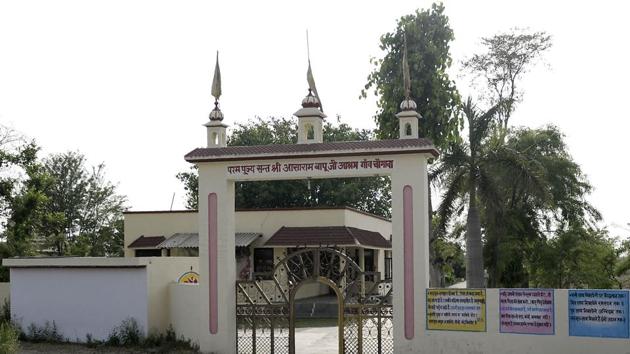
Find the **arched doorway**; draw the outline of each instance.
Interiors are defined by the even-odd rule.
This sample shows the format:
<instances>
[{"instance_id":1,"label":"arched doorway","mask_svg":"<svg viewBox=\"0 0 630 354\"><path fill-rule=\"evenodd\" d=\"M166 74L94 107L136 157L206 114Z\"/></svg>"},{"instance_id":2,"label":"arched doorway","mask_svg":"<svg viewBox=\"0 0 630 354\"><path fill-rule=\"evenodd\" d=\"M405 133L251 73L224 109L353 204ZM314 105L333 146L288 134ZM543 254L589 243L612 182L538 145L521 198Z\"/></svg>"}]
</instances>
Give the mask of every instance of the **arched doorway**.
<instances>
[{"instance_id":1,"label":"arched doorway","mask_svg":"<svg viewBox=\"0 0 630 354\"><path fill-rule=\"evenodd\" d=\"M292 250L282 258L277 257L272 276L267 279L236 282L237 346L238 353L296 353L295 338L295 297L300 288L305 284L316 282L327 285L336 294L338 305L338 325L339 353L389 353L393 351L393 313L391 303L392 286L390 281L379 281L366 285L364 272L342 249L323 247Z\"/></svg>"},{"instance_id":2,"label":"arched doorway","mask_svg":"<svg viewBox=\"0 0 630 354\"><path fill-rule=\"evenodd\" d=\"M343 352L343 316L344 306L342 293L333 282L326 278L318 277L317 279L302 282L292 290L290 301L290 345L294 353L306 353L329 354ZM326 291L330 290L335 296L327 296L322 294L322 286ZM297 296L301 294L304 298L300 300Z\"/></svg>"}]
</instances>

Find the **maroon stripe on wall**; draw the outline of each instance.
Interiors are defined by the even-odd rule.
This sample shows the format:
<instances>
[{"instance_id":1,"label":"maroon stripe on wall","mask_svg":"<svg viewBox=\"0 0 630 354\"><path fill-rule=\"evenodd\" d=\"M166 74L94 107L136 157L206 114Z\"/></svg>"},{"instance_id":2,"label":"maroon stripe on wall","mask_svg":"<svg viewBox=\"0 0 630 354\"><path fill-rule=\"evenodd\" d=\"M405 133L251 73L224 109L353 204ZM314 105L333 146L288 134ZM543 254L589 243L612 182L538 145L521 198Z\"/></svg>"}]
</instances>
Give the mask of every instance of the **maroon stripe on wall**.
<instances>
[{"instance_id":1,"label":"maroon stripe on wall","mask_svg":"<svg viewBox=\"0 0 630 354\"><path fill-rule=\"evenodd\" d=\"M404 326L405 338L409 340L413 339L414 335L414 294L413 239L413 191L411 186L405 185L403 189L403 233L404 255Z\"/></svg>"},{"instance_id":2,"label":"maroon stripe on wall","mask_svg":"<svg viewBox=\"0 0 630 354\"><path fill-rule=\"evenodd\" d=\"M217 215L217 197L216 193L210 193L208 196L208 243L209 265L209 330L211 334L216 334L218 330L218 308L217 259L218 220Z\"/></svg>"}]
</instances>

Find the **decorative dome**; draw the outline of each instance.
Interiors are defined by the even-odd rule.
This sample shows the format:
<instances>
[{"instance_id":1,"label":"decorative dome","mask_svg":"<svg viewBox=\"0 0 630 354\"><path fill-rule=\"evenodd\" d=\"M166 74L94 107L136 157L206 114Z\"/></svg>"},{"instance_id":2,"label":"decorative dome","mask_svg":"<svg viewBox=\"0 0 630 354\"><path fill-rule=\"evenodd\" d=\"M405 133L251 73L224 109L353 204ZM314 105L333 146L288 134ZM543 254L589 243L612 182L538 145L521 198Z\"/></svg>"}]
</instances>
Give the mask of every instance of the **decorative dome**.
<instances>
[{"instance_id":1,"label":"decorative dome","mask_svg":"<svg viewBox=\"0 0 630 354\"><path fill-rule=\"evenodd\" d=\"M417 104L412 99L408 98L406 98L406 99L402 101L400 105L400 109L403 111L416 111L417 107Z\"/></svg>"},{"instance_id":2,"label":"decorative dome","mask_svg":"<svg viewBox=\"0 0 630 354\"><path fill-rule=\"evenodd\" d=\"M305 108L320 108L321 104L318 98L312 94L312 90L310 88L307 96L303 99L302 103L302 107Z\"/></svg>"},{"instance_id":3,"label":"decorative dome","mask_svg":"<svg viewBox=\"0 0 630 354\"><path fill-rule=\"evenodd\" d=\"M224 117L222 112L221 111L218 107L218 102L215 102L215 107L211 112L209 115L209 119L212 121L222 121Z\"/></svg>"}]
</instances>

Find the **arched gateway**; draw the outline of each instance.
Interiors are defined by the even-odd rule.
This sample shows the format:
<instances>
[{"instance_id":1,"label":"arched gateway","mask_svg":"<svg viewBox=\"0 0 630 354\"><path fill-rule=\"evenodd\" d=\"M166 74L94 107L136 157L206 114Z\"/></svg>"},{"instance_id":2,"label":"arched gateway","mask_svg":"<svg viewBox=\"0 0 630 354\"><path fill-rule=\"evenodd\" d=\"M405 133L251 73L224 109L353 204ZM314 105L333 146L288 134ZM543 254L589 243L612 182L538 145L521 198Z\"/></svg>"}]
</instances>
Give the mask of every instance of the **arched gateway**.
<instances>
[{"instance_id":1,"label":"arched gateway","mask_svg":"<svg viewBox=\"0 0 630 354\"><path fill-rule=\"evenodd\" d=\"M336 294L338 306L338 347L340 353L377 353L393 351L393 323L391 297L392 290L391 281L370 282L369 290L365 288L366 274L352 259L341 250L330 248L305 248L294 252L277 262L273 272L273 280L264 282L256 281L236 281L237 305L236 311L237 321L237 353L295 353L295 297L301 286L313 282L317 282L329 286Z\"/></svg>"},{"instance_id":2,"label":"arched gateway","mask_svg":"<svg viewBox=\"0 0 630 354\"><path fill-rule=\"evenodd\" d=\"M230 353L238 352L249 353L295 353L292 300L302 283L315 281L329 285L337 294L339 306L339 348L348 353L408 352L420 346L418 331L422 330L424 314L425 290L429 286L428 241L428 197L427 160L439 154L430 141L418 137L418 115L415 102L407 96L401 105L401 112L397 114L400 130L400 139L324 143L322 131L324 115L318 97L310 92L302 102L302 108L295 113L298 118L298 143L285 145L245 146L226 146L226 126L217 102L220 94L220 79L216 73L213 94L217 100L207 125L208 148L195 149L186 155L186 160L197 165L199 172L199 247L201 306L200 348L203 352ZM331 248L304 248L277 260L272 281L260 282L253 281L237 282L234 257L235 182L246 181L388 176L391 182L392 210L392 284L381 282L368 286L362 269L340 250Z\"/></svg>"}]
</instances>

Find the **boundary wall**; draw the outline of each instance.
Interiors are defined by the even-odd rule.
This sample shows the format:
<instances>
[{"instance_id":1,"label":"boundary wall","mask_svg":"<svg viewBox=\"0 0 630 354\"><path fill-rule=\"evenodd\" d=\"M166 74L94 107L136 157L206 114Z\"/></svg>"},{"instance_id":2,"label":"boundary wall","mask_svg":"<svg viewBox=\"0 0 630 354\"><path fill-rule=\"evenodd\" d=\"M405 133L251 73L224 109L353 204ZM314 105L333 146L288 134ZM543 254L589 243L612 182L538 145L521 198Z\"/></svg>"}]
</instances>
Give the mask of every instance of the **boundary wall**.
<instances>
[{"instance_id":1,"label":"boundary wall","mask_svg":"<svg viewBox=\"0 0 630 354\"><path fill-rule=\"evenodd\" d=\"M467 289L427 289L427 297L430 303L422 309L422 320L425 326L417 331L416 344L410 352L417 353L456 353L477 354L503 353L507 354L536 353L572 354L603 353L630 353L630 340L628 336L628 290L578 290L556 289L478 289L486 294L482 306L485 313L484 325L471 321L463 326L454 324L453 317L472 318L468 316L453 316L452 308L457 308L456 304L475 304L474 300L462 301L466 296L457 295L458 290L466 292ZM524 291L552 291L552 329L543 324L551 319L545 317L548 304L532 300L528 301L513 295L509 304L499 292L515 292ZM448 291L451 299L460 299L457 301L436 301L435 292ZM436 315L434 306L438 304L451 305L441 308L442 314ZM622 294L622 298L599 296L608 293ZM471 311L465 310L476 306L461 306L460 314ZM515 329L519 331L530 331L530 334L506 332ZM621 338L604 337L618 334ZM522 324L529 323L529 329ZM602 326L607 328L603 331L599 330ZM443 294L442 299L450 298ZM535 321L531 315L537 316ZM438 329L448 327L453 329Z\"/></svg>"}]
</instances>

